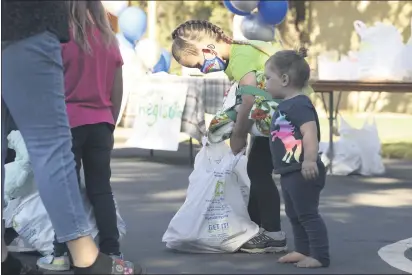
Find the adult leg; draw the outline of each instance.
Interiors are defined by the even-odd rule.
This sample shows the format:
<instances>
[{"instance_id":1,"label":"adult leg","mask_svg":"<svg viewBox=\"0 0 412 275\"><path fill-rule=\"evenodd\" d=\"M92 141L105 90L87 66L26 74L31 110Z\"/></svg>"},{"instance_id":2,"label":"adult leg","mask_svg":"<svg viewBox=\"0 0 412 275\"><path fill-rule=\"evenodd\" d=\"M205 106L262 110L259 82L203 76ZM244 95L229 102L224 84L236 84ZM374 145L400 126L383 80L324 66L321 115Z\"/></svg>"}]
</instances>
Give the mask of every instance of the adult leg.
<instances>
[{"instance_id":1,"label":"adult leg","mask_svg":"<svg viewBox=\"0 0 412 275\"><path fill-rule=\"evenodd\" d=\"M71 135L67 117L64 96L64 83L60 44L56 36L49 32L45 32L16 42L2 51L2 65L7 70L2 70L2 97L26 143L33 167L34 174L42 200L51 220L59 241L67 243L76 267L75 273L87 273L98 270L99 273L109 273L120 269L126 272L133 272L132 264L127 262L114 262L110 257L100 254L90 234L90 228L82 202L77 179L73 154L71 150Z\"/></svg>"},{"instance_id":2,"label":"adult leg","mask_svg":"<svg viewBox=\"0 0 412 275\"><path fill-rule=\"evenodd\" d=\"M9 125L9 113L5 104L4 105L3 98L1 101L1 206L3 211L5 205L4 202L4 185L5 171L4 167L7 156L8 148L7 134ZM4 222L2 221L1 235L2 241L1 258L2 264L6 260L8 252L6 244L4 240L4 234L5 230L4 226Z\"/></svg>"},{"instance_id":3,"label":"adult leg","mask_svg":"<svg viewBox=\"0 0 412 275\"><path fill-rule=\"evenodd\" d=\"M248 175L251 181L251 200L257 202L258 211L259 215L253 212L248 213L256 220L260 219L260 224L264 234L260 234L245 244L240 250L253 253L272 252L281 252L286 250L286 239L284 234L281 230L280 221L280 199L279 192L272 178L273 167L269 143L269 139L264 137L255 137L250 151L247 169ZM253 210L253 205L250 205L249 210Z\"/></svg>"},{"instance_id":4,"label":"adult leg","mask_svg":"<svg viewBox=\"0 0 412 275\"><path fill-rule=\"evenodd\" d=\"M101 252L110 255L120 255L119 240L119 234L117 226L117 221L116 210L110 182L111 174L110 162L114 141L113 134L114 126L107 123L98 123L100 124L87 125L88 131L88 137L83 149L83 161L87 194L90 201L93 207L97 226L99 233L99 247Z\"/></svg>"},{"instance_id":5,"label":"adult leg","mask_svg":"<svg viewBox=\"0 0 412 275\"><path fill-rule=\"evenodd\" d=\"M325 184L326 173L323 164L319 164L319 175L317 179L313 180L305 180L300 172L295 172L284 176L285 181L282 186L288 184L288 191L291 199L300 224L303 226L307 234L309 242L310 257L317 260L321 265L325 267L329 266L330 261L329 256L329 246L327 230L324 222L318 211L320 193ZM298 245L302 246L306 245L298 238ZM316 266L303 266L300 267L318 267Z\"/></svg>"},{"instance_id":6,"label":"adult leg","mask_svg":"<svg viewBox=\"0 0 412 275\"><path fill-rule=\"evenodd\" d=\"M38 259L37 263L38 267L46 270L57 271L65 271L70 270L70 254L67 247L66 243L62 243L57 240L56 234L53 244L54 247L52 255L48 255L44 257ZM80 176L81 162L83 146L87 138L87 128L83 127L76 127L71 129L72 137L72 150L76 164L76 170L78 181L80 187Z\"/></svg>"}]
</instances>

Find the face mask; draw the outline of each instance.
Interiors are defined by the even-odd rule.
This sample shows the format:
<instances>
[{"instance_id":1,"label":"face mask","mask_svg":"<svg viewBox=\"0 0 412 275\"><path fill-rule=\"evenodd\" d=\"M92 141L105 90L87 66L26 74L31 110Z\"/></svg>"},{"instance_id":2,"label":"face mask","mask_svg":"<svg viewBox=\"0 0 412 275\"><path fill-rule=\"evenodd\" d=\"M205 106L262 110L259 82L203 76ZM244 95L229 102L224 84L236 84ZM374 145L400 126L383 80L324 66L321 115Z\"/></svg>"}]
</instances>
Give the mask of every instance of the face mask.
<instances>
[{"instance_id":1,"label":"face mask","mask_svg":"<svg viewBox=\"0 0 412 275\"><path fill-rule=\"evenodd\" d=\"M208 73L222 71L226 69L226 63L220 58L215 55L214 56L213 58L206 58L206 55L208 55L212 54L212 51L208 50L204 50L203 52L204 56L204 62L202 68L200 69L202 73L206 74Z\"/></svg>"},{"instance_id":2,"label":"face mask","mask_svg":"<svg viewBox=\"0 0 412 275\"><path fill-rule=\"evenodd\" d=\"M201 72L205 74L209 73L214 72L222 71L226 69L226 65L224 61L218 57L214 57L216 58L209 60L205 60L203 65L201 69Z\"/></svg>"}]
</instances>

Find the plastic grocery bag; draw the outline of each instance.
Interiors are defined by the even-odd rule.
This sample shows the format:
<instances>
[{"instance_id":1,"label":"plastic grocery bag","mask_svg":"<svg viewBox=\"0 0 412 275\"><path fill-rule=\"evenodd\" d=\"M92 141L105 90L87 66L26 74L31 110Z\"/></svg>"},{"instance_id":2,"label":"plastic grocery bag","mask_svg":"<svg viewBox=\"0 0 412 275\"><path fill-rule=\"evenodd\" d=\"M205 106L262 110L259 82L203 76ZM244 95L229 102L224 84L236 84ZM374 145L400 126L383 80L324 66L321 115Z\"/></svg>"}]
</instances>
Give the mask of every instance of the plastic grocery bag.
<instances>
[{"instance_id":1,"label":"plastic grocery bag","mask_svg":"<svg viewBox=\"0 0 412 275\"><path fill-rule=\"evenodd\" d=\"M18 245L14 245L14 251L18 252L22 252L34 249L44 255L50 255L53 251L54 231L51 222L39 195L38 191L27 196L11 200L9 202L3 213L6 228L12 228L19 234ZM86 213L92 229L92 235L95 239L98 234L98 230L96 226L93 209L87 197L84 187L84 183L83 176L81 176L81 192ZM121 239L126 233L126 226L117 208L117 223L120 237ZM116 208L118 207L115 200Z\"/></svg>"},{"instance_id":2,"label":"plastic grocery bag","mask_svg":"<svg viewBox=\"0 0 412 275\"><path fill-rule=\"evenodd\" d=\"M361 39L361 46L358 54L359 70L359 79L386 80L401 80L404 74L401 67L399 65L398 58L404 46L401 34L395 26L378 22L374 26L368 27L360 20L354 22L354 27Z\"/></svg>"},{"instance_id":3,"label":"plastic grocery bag","mask_svg":"<svg viewBox=\"0 0 412 275\"><path fill-rule=\"evenodd\" d=\"M385 169L381 154L381 144L378 133L375 120L373 119L367 118L362 128L358 129L350 126L341 116L340 118L340 128L339 132L340 136L340 140L334 143L334 158L332 164L332 171L334 175L339 175L358 174L366 176L373 176L385 173ZM322 160L326 165L330 165L330 161L326 150L325 149L322 155Z\"/></svg>"},{"instance_id":4,"label":"plastic grocery bag","mask_svg":"<svg viewBox=\"0 0 412 275\"><path fill-rule=\"evenodd\" d=\"M404 75L403 79L406 80L411 81L412 79L412 17L411 20L411 35L409 39L406 44L405 44L401 53L399 56L399 64L404 71Z\"/></svg>"},{"instance_id":5,"label":"plastic grocery bag","mask_svg":"<svg viewBox=\"0 0 412 275\"><path fill-rule=\"evenodd\" d=\"M359 174L369 176L381 175L385 173L385 168L381 154L381 144L377 128L375 119L373 117L372 119L368 118L361 129L354 129L348 134L348 138L353 139L358 145L361 149L361 158L362 162Z\"/></svg>"},{"instance_id":6,"label":"plastic grocery bag","mask_svg":"<svg viewBox=\"0 0 412 275\"><path fill-rule=\"evenodd\" d=\"M19 197L26 196L35 192L34 174L33 173L29 156L25 143L20 131L15 130L11 131L7 137L8 143L8 148L13 149L16 153L15 161L5 164L4 198L6 204L11 200Z\"/></svg>"},{"instance_id":7,"label":"plastic grocery bag","mask_svg":"<svg viewBox=\"0 0 412 275\"><path fill-rule=\"evenodd\" d=\"M350 137L351 133L357 130L349 125L341 116L340 119L340 123L339 134L341 138L333 144L334 155L332 163L332 174L335 175L344 176L355 173L359 172L362 164L361 153L361 149L358 143ZM321 158L326 167L331 165L329 157L329 145L330 144L326 143L322 151Z\"/></svg>"},{"instance_id":8,"label":"plastic grocery bag","mask_svg":"<svg viewBox=\"0 0 412 275\"><path fill-rule=\"evenodd\" d=\"M189 177L189 183L186 200L172 219L163 237L163 241L168 248L191 253L228 253L237 251L242 245L256 235L259 230L258 225L251 221L247 209L249 194L250 182L246 173L247 158L241 153L234 157L229 147L223 142L215 144L208 144L203 138L203 147L196 157L193 171Z\"/></svg>"}]
</instances>

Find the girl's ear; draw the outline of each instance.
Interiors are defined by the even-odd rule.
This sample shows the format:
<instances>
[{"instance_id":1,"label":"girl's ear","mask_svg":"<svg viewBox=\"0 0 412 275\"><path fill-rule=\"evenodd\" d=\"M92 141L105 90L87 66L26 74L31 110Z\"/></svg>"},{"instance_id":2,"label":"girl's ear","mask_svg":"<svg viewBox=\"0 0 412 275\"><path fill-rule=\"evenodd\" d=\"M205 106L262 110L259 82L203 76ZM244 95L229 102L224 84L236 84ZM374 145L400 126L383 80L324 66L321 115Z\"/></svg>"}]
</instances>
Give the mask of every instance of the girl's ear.
<instances>
[{"instance_id":1,"label":"girl's ear","mask_svg":"<svg viewBox=\"0 0 412 275\"><path fill-rule=\"evenodd\" d=\"M208 60L215 58L217 55L217 54L214 50L207 48L206 49L202 49L202 52L205 59Z\"/></svg>"},{"instance_id":2,"label":"girl's ear","mask_svg":"<svg viewBox=\"0 0 412 275\"><path fill-rule=\"evenodd\" d=\"M208 46L207 44L207 49L209 49L211 54L215 55L216 56L217 56L217 52L215 50L215 45L213 44L209 44Z\"/></svg>"},{"instance_id":3,"label":"girl's ear","mask_svg":"<svg viewBox=\"0 0 412 275\"><path fill-rule=\"evenodd\" d=\"M212 50L216 49L215 48L215 45L214 44L210 44L206 46L208 47L207 48L211 49Z\"/></svg>"}]
</instances>

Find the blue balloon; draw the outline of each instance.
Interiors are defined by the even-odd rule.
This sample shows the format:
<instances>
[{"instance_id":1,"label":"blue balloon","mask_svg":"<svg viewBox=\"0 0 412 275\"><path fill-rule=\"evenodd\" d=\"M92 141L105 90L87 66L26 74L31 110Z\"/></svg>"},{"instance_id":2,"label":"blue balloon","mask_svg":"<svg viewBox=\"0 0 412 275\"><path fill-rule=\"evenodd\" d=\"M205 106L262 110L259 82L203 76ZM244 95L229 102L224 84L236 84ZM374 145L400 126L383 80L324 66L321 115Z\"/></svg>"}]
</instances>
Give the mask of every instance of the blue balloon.
<instances>
[{"instance_id":1,"label":"blue balloon","mask_svg":"<svg viewBox=\"0 0 412 275\"><path fill-rule=\"evenodd\" d=\"M164 72L168 72L167 63L163 55L160 58L160 59L156 65L155 65L153 69L153 73Z\"/></svg>"},{"instance_id":2,"label":"blue balloon","mask_svg":"<svg viewBox=\"0 0 412 275\"><path fill-rule=\"evenodd\" d=\"M117 33L116 35L117 41L118 39L119 46L123 46L129 48L134 49L134 47L132 43L128 40L126 39L122 33Z\"/></svg>"},{"instance_id":3,"label":"blue balloon","mask_svg":"<svg viewBox=\"0 0 412 275\"><path fill-rule=\"evenodd\" d=\"M170 53L165 49L163 49L162 52L162 57L165 59L167 71L170 69L171 65L171 53Z\"/></svg>"},{"instance_id":4,"label":"blue balloon","mask_svg":"<svg viewBox=\"0 0 412 275\"><path fill-rule=\"evenodd\" d=\"M285 18L288 11L288 1L286 0L279 1L261 0L258 5L258 8L259 14L262 20L263 21L267 24L273 25L277 25L281 23L284 19Z\"/></svg>"},{"instance_id":5,"label":"blue balloon","mask_svg":"<svg viewBox=\"0 0 412 275\"><path fill-rule=\"evenodd\" d=\"M126 39L134 43L139 40L140 40L146 31L147 27L147 17L144 11L137 7L129 7L123 11L120 15L118 21L120 30L123 34Z\"/></svg>"},{"instance_id":6,"label":"blue balloon","mask_svg":"<svg viewBox=\"0 0 412 275\"><path fill-rule=\"evenodd\" d=\"M235 8L232 4L230 0L224 0L223 3L224 1L224 6L230 11L235 14L242 16L250 15L250 12L247 12L241 11Z\"/></svg>"}]
</instances>

